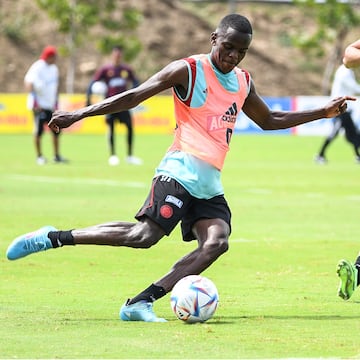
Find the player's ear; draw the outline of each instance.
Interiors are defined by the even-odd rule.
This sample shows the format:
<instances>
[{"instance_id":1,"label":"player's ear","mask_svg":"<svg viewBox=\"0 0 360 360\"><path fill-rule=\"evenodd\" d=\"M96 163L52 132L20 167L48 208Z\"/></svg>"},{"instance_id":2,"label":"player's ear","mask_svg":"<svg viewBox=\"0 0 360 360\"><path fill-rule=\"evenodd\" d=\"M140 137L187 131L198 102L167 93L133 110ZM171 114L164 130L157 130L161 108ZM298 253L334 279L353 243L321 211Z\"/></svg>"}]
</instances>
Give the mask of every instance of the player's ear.
<instances>
[{"instance_id":1,"label":"player's ear","mask_svg":"<svg viewBox=\"0 0 360 360\"><path fill-rule=\"evenodd\" d=\"M212 32L210 38L210 42L213 47L216 43L217 35L217 34L216 32Z\"/></svg>"}]
</instances>

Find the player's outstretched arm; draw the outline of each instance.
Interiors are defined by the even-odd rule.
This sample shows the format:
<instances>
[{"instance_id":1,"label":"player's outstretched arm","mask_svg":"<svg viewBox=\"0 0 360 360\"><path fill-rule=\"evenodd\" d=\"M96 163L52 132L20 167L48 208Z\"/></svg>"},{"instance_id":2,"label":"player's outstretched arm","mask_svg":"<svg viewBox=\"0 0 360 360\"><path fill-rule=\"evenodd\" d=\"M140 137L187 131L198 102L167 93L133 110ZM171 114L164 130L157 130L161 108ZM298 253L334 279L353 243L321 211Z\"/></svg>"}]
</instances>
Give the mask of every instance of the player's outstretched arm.
<instances>
[{"instance_id":1,"label":"player's outstretched arm","mask_svg":"<svg viewBox=\"0 0 360 360\"><path fill-rule=\"evenodd\" d=\"M351 96L344 96L333 99L324 106L316 109L301 111L271 111L267 105L256 93L254 85L252 83L250 92L244 104L243 109L244 113L258 125L262 130L270 130L285 129L323 118L331 118L341 114L347 110L347 100L354 101L357 99Z\"/></svg>"},{"instance_id":2,"label":"player's outstretched arm","mask_svg":"<svg viewBox=\"0 0 360 360\"><path fill-rule=\"evenodd\" d=\"M49 124L49 127L56 132L59 132L61 128L65 128L70 126L74 123L84 118L98 115L102 115L119 112L133 108L145 100L165 90L175 86L180 86L187 87L188 77L188 69L185 61L178 60L171 63L137 87L105 99L97 103L71 112L63 111L55 111Z\"/></svg>"}]
</instances>

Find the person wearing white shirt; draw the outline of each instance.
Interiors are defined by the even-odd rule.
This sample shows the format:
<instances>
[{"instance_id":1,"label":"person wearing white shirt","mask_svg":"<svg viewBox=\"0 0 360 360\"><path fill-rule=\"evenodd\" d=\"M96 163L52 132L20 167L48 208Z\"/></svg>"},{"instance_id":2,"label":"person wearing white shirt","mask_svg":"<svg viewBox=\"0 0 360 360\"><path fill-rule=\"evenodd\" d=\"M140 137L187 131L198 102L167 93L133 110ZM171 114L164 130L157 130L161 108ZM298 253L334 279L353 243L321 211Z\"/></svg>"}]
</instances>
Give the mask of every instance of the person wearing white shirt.
<instances>
[{"instance_id":1,"label":"person wearing white shirt","mask_svg":"<svg viewBox=\"0 0 360 360\"><path fill-rule=\"evenodd\" d=\"M344 129L346 140L352 145L355 155L356 162L360 164L360 155L359 151L360 143L360 134L352 118L352 109L350 104L347 111L337 116L333 120L333 127L330 134L326 138L320 149L319 154L315 157L315 161L320 164L324 164L327 163L327 158L325 157L325 153L329 145L338 135L341 129ZM340 65L335 73L331 91L331 97L339 97L345 94L353 95L360 94L360 85L356 80L354 71L343 64Z\"/></svg>"},{"instance_id":2,"label":"person wearing white shirt","mask_svg":"<svg viewBox=\"0 0 360 360\"><path fill-rule=\"evenodd\" d=\"M359 252L354 263L346 259L342 259L338 262L336 271L340 281L337 292L338 296L345 300L349 300L350 298L358 287L360 283L360 252ZM350 44L346 47L343 59L343 64L348 68L354 68L360 66L360 38L354 42Z\"/></svg>"},{"instance_id":3,"label":"person wearing white shirt","mask_svg":"<svg viewBox=\"0 0 360 360\"><path fill-rule=\"evenodd\" d=\"M44 165L47 161L42 152L41 140L45 127L50 120L54 111L57 107L58 99L59 77L59 71L56 64L57 54L56 48L52 46L46 46L43 50L39 59L32 64L25 75L24 81L26 90L29 92L27 102L28 108L32 110L34 115L34 139L38 165ZM59 134L52 131L53 140L54 162L60 163L68 161L59 155Z\"/></svg>"}]
</instances>

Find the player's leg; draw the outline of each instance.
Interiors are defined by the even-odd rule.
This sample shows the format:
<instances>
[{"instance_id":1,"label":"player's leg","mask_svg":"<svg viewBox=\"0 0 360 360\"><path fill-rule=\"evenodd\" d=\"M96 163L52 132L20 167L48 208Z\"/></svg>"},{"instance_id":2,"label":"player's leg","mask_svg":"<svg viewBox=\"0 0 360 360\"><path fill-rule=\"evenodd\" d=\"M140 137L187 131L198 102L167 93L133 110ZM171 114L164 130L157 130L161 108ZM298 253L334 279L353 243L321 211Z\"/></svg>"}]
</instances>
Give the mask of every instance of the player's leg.
<instances>
[{"instance_id":1,"label":"player's leg","mask_svg":"<svg viewBox=\"0 0 360 360\"><path fill-rule=\"evenodd\" d=\"M359 143L360 137L356 127L351 116L350 112L346 112L341 115L342 125L345 131L345 137L347 141L351 144L352 144L356 158L356 161L360 161L360 155L359 151L360 141Z\"/></svg>"},{"instance_id":2,"label":"player's leg","mask_svg":"<svg viewBox=\"0 0 360 360\"><path fill-rule=\"evenodd\" d=\"M230 229L228 224L222 219L203 219L199 220L194 224L193 231L198 240L198 247L175 263L169 272L155 283L155 285L160 286L167 292L170 292L175 284L182 278L192 274L197 275L201 273L206 269L224 253L228 250L228 240Z\"/></svg>"},{"instance_id":3,"label":"player's leg","mask_svg":"<svg viewBox=\"0 0 360 360\"><path fill-rule=\"evenodd\" d=\"M208 201L198 199L192 202L192 206L187 213L185 219L182 223L182 227L183 237L186 242L196 238L198 241L198 247L175 263L169 272L136 296L128 300L123 306L120 311L120 316L122 320L141 320L138 316L137 310L139 305L146 303L151 309L154 319L158 319L152 311L152 303L167 294L180 279L191 274L199 274L207 268L221 255L228 250L228 239L231 229L230 225L231 213L224 198L221 196ZM221 216L218 218L202 218L208 216L210 217L217 214ZM132 310L135 309L136 318L131 318Z\"/></svg>"},{"instance_id":4,"label":"player's leg","mask_svg":"<svg viewBox=\"0 0 360 360\"><path fill-rule=\"evenodd\" d=\"M151 285L136 296L129 300L120 308L120 318L125 321L134 321L163 322L167 320L157 317L153 310L153 302L163 297L171 290L178 280L190 274L199 274L207 268L222 254L227 250L228 246L227 240L229 231L229 226L221 219L204 219L197 222L194 227L194 231L199 238L198 248L193 251L176 262L169 272L163 277Z\"/></svg>"},{"instance_id":5,"label":"player's leg","mask_svg":"<svg viewBox=\"0 0 360 360\"><path fill-rule=\"evenodd\" d=\"M133 121L132 116L130 111L124 111L120 113L119 114L119 118L121 123L122 123L126 126L127 132L126 142L127 146L127 155L126 160L129 164L136 165L141 165L143 161L139 158L133 155L134 132L133 127Z\"/></svg>"},{"instance_id":6,"label":"player's leg","mask_svg":"<svg viewBox=\"0 0 360 360\"><path fill-rule=\"evenodd\" d=\"M315 161L320 164L324 164L328 161L327 160L325 156L325 153L327 149L330 144L337 136L338 135L342 125L340 117L336 117L333 121L333 126L331 132L326 138L323 143L318 154L315 158Z\"/></svg>"},{"instance_id":7,"label":"player's leg","mask_svg":"<svg viewBox=\"0 0 360 360\"><path fill-rule=\"evenodd\" d=\"M33 253L67 245L88 244L119 246L124 246L136 248L148 248L158 242L165 234L169 235L188 208L191 197L187 191L176 181L168 177L154 178L148 197L135 217L140 221L136 223L120 222L112 222L83 229L61 231L49 226L42 228L38 231L20 236L13 241L8 248L7 254L8 260L15 260ZM152 302L139 301L136 306L127 307L121 316L123 320L163 321L155 315L152 309ZM172 201L168 200L171 194Z\"/></svg>"},{"instance_id":8,"label":"player's leg","mask_svg":"<svg viewBox=\"0 0 360 360\"><path fill-rule=\"evenodd\" d=\"M161 176L153 180L153 189L142 208L138 213L136 217L140 219L147 217L154 219L164 230L166 235L170 234L180 220L188 213L194 198L185 190L185 188L176 181L166 176ZM167 292L162 286L162 284L157 284L151 283L150 286L132 298L127 300L120 310L119 316L122 320L127 321L163 322L165 320L156 316L153 310L153 302L158 299L164 296Z\"/></svg>"},{"instance_id":9,"label":"player's leg","mask_svg":"<svg viewBox=\"0 0 360 360\"><path fill-rule=\"evenodd\" d=\"M338 263L336 272L340 280L338 291L338 296L345 300L351 299L350 298L357 287L360 283L359 277L360 275L360 253L354 264L344 259L340 260Z\"/></svg>"},{"instance_id":10,"label":"player's leg","mask_svg":"<svg viewBox=\"0 0 360 360\"><path fill-rule=\"evenodd\" d=\"M110 156L108 160L109 165L115 166L119 164L119 159L117 155L116 156L115 143L115 121L117 117L116 114L109 114L105 117L107 128L107 139L109 150Z\"/></svg>"},{"instance_id":11,"label":"player's leg","mask_svg":"<svg viewBox=\"0 0 360 360\"><path fill-rule=\"evenodd\" d=\"M146 218L138 222L114 222L96 225L88 228L60 231L51 226L46 226L36 231L22 235L15 239L9 246L7 252L7 256L9 260L15 260L37 252L69 245L85 245L83 244L96 245L123 246L135 248L148 248L157 243L165 233L156 223Z\"/></svg>"},{"instance_id":12,"label":"player's leg","mask_svg":"<svg viewBox=\"0 0 360 360\"><path fill-rule=\"evenodd\" d=\"M43 156L41 143L43 132L45 122L43 119L42 112L41 110L39 111L37 110L33 112L34 118L34 143L36 152L37 160L37 164L40 165L44 165L47 161L45 157Z\"/></svg>"},{"instance_id":13,"label":"player's leg","mask_svg":"<svg viewBox=\"0 0 360 360\"><path fill-rule=\"evenodd\" d=\"M112 114L110 114L106 116L107 131L108 129L107 136L109 149L110 155L114 155L116 154L115 149L114 129L114 118Z\"/></svg>"},{"instance_id":14,"label":"player's leg","mask_svg":"<svg viewBox=\"0 0 360 360\"><path fill-rule=\"evenodd\" d=\"M126 127L127 132L126 141L127 149L126 149L128 157L133 155L133 129L132 118L130 112L131 111L122 111L120 115L120 122L124 124Z\"/></svg>"},{"instance_id":15,"label":"player's leg","mask_svg":"<svg viewBox=\"0 0 360 360\"><path fill-rule=\"evenodd\" d=\"M64 231L59 231L55 228L51 226L46 226L36 231L19 236L10 244L7 251L7 255L10 260L15 260L39 251L70 245L84 244L99 245L122 246L137 248L148 248L155 244L165 234L170 234L182 217L184 212L188 208L188 204L191 198L188 192L178 183L174 180L168 177L159 177L154 179L147 198L142 207L136 215L137 222L110 222L81 229L76 229ZM182 202L181 208L176 204L167 202L167 198L171 194L176 194L178 200Z\"/></svg>"},{"instance_id":16,"label":"player's leg","mask_svg":"<svg viewBox=\"0 0 360 360\"><path fill-rule=\"evenodd\" d=\"M89 228L67 231L60 231L50 226L44 227L36 232L23 235L14 240L7 250L7 256L9 260L15 260L33 253L62 246L69 245L91 244L96 245L125 246L135 248L148 248L157 243L163 237L165 233L159 225L147 217L143 217L138 223L115 222L97 225ZM155 322L161 322L166 320L157 317L154 313L152 307L152 302L140 301L134 306L128 307L122 315L123 320Z\"/></svg>"},{"instance_id":17,"label":"player's leg","mask_svg":"<svg viewBox=\"0 0 360 360\"><path fill-rule=\"evenodd\" d=\"M222 254L228 249L228 241L229 227L227 223L221 219L203 219L198 221L194 227L194 231L199 240L197 249L188 254L175 263L168 273L139 294L125 303L120 310L120 319L127 321L144 321L163 322L165 320L156 316L152 309L154 301L159 299L167 294L181 278L191 274L199 274L207 268Z\"/></svg>"},{"instance_id":18,"label":"player's leg","mask_svg":"<svg viewBox=\"0 0 360 360\"><path fill-rule=\"evenodd\" d=\"M52 137L52 141L54 158L53 159L55 163L67 163L68 161L69 160L61 156L60 151L60 141L61 131L57 132L56 132L51 129ZM47 116L46 120L48 124L49 123L51 119L52 115L53 112L49 110L47 112L46 110Z\"/></svg>"}]
</instances>

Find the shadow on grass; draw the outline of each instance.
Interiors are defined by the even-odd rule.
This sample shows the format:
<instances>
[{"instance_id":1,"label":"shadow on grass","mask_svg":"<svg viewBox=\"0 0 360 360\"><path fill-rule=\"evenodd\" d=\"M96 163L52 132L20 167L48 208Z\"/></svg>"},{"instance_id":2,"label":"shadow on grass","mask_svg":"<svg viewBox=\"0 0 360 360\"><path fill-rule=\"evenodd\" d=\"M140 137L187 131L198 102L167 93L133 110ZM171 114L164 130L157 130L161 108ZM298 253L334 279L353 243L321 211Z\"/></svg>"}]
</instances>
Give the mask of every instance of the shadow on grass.
<instances>
[{"instance_id":1,"label":"shadow on grass","mask_svg":"<svg viewBox=\"0 0 360 360\"><path fill-rule=\"evenodd\" d=\"M217 318L216 317L204 323L191 324L183 323L185 325L200 325L204 324L211 325L226 325L238 322L242 320L286 320L284 321L293 320L302 320L306 321L310 320L319 321L334 321L355 320L360 319L360 314L356 314L352 316L332 315L261 315L239 316L233 316ZM111 323L115 322L126 323L131 323L126 321L122 321L116 318L111 319L107 318L86 318L84 319L66 318L59 321L71 323L74 322L78 323L81 322L106 322ZM179 319L167 319L167 323L179 322ZM134 322L137 323L144 323L142 322Z\"/></svg>"},{"instance_id":2,"label":"shadow on grass","mask_svg":"<svg viewBox=\"0 0 360 360\"><path fill-rule=\"evenodd\" d=\"M222 319L218 321L212 321L218 323L229 323L241 320L264 320L268 319L273 320L308 320L323 321L329 320L333 321L340 320L340 321L347 320L353 320L360 319L360 314L356 314L352 316L346 315L347 316L337 315L265 315L243 316L237 316L227 317L226 319Z\"/></svg>"}]
</instances>

